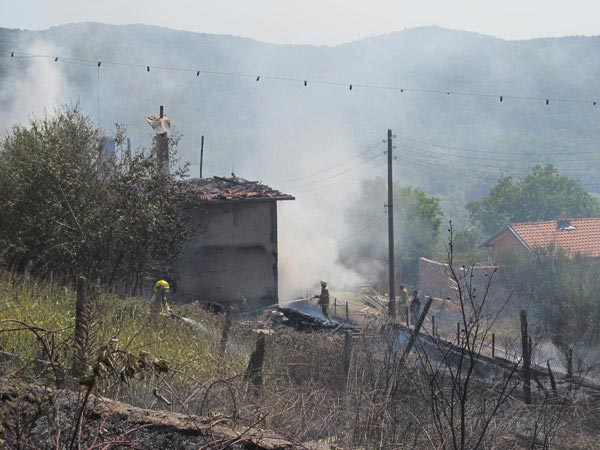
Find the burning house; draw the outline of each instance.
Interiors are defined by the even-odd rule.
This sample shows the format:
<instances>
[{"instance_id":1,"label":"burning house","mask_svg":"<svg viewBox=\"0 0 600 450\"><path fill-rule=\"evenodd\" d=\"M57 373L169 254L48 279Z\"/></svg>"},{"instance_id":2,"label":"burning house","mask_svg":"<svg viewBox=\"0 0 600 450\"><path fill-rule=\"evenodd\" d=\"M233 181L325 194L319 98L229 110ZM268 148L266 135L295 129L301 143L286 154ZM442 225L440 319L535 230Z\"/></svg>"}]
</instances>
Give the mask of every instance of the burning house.
<instances>
[{"instance_id":1,"label":"burning house","mask_svg":"<svg viewBox=\"0 0 600 450\"><path fill-rule=\"evenodd\" d=\"M253 310L278 303L278 258L277 201L295 199L256 181L249 181L236 176L189 180L185 182L194 199L190 216L201 225L193 238L189 240L174 265L173 270L177 286L176 298L181 301L197 300L216 303L225 306L232 306L240 310Z\"/></svg>"}]
</instances>

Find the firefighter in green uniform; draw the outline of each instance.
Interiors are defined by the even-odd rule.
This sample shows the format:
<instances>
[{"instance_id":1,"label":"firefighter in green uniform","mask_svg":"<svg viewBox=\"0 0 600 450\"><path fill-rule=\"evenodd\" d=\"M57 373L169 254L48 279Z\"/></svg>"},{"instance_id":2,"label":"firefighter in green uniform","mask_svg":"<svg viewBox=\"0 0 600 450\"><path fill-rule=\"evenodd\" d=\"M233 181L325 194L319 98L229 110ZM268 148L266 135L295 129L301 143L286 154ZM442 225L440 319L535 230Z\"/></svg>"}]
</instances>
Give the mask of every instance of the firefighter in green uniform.
<instances>
[{"instance_id":1,"label":"firefighter in green uniform","mask_svg":"<svg viewBox=\"0 0 600 450\"><path fill-rule=\"evenodd\" d=\"M327 283L323 280L320 282L321 286L321 291L320 295L313 297L319 299L318 303L321 307L324 316L329 320L331 320L330 313L329 314L330 301L329 292L327 288Z\"/></svg>"}]
</instances>

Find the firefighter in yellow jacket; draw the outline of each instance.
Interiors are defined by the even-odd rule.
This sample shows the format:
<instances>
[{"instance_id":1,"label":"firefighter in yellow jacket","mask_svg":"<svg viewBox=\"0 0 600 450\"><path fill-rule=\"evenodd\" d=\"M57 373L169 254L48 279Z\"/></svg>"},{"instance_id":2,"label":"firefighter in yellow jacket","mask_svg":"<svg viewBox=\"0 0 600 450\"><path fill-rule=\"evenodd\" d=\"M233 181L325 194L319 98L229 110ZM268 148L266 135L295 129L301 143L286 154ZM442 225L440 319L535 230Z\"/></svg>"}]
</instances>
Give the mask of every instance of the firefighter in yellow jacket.
<instances>
[{"instance_id":1,"label":"firefighter in yellow jacket","mask_svg":"<svg viewBox=\"0 0 600 450\"><path fill-rule=\"evenodd\" d=\"M168 282L163 279L159 279L155 284L153 289L152 304L155 309L159 312L170 312L170 307L167 301L167 295L170 290L170 286Z\"/></svg>"}]
</instances>

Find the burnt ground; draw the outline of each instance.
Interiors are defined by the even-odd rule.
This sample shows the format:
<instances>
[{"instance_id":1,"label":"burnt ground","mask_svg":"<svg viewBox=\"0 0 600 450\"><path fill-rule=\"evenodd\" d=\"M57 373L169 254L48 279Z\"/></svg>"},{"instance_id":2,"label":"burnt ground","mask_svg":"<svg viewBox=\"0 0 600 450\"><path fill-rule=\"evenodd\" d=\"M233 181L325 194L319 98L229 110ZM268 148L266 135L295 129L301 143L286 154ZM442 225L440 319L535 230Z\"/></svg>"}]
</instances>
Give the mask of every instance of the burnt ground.
<instances>
[{"instance_id":1,"label":"burnt ground","mask_svg":"<svg viewBox=\"0 0 600 450\"><path fill-rule=\"evenodd\" d=\"M147 449L204 449L211 450L221 449L278 450L307 448L273 432L261 428L260 423L253 423L221 417L201 417L139 408L123 403L90 395L83 413L80 413L86 393L76 393L65 389L59 390L4 377L0 379L1 448L26 448L105 449L124 448Z\"/></svg>"}]
</instances>

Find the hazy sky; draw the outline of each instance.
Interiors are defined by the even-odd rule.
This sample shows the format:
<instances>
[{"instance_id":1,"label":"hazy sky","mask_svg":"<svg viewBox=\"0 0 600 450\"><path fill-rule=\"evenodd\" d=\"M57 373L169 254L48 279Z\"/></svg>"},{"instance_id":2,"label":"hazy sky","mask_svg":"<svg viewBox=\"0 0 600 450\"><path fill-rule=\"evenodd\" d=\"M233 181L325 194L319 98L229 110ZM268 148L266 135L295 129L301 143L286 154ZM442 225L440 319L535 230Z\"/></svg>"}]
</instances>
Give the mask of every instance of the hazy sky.
<instances>
[{"instance_id":1,"label":"hazy sky","mask_svg":"<svg viewBox=\"0 0 600 450\"><path fill-rule=\"evenodd\" d=\"M373 35L419 26L434 25L489 34L508 39L572 35L600 35L600 2L593 0L345 0L161 0L0 0L0 27L39 29L72 22L95 21L118 24L142 23L200 32L240 35L267 42L282 43L335 44Z\"/></svg>"}]
</instances>

